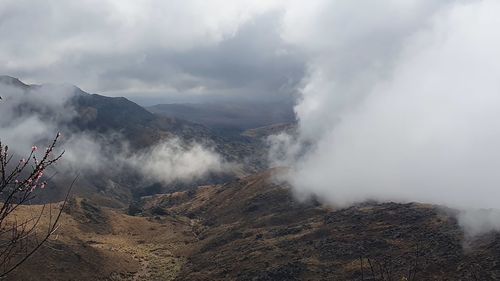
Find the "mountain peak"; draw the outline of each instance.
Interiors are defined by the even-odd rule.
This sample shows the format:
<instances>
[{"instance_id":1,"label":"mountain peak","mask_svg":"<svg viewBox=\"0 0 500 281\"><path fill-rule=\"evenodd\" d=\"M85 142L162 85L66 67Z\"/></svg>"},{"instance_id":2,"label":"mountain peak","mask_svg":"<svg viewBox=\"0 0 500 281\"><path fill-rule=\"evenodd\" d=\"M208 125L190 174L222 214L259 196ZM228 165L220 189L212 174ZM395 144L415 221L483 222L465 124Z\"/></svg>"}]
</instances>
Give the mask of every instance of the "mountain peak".
<instances>
[{"instance_id":1,"label":"mountain peak","mask_svg":"<svg viewBox=\"0 0 500 281\"><path fill-rule=\"evenodd\" d=\"M10 85L23 88L28 88L29 86L21 81L17 78L11 76L5 75L0 75L0 82L1 84Z\"/></svg>"}]
</instances>

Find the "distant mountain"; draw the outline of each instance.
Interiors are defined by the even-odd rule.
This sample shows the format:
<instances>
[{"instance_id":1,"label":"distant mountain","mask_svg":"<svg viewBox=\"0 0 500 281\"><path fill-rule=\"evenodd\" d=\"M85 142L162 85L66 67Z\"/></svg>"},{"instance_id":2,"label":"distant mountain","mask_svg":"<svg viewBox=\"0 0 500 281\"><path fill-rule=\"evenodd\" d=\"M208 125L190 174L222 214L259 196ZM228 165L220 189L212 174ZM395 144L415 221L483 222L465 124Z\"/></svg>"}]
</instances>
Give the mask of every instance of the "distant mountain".
<instances>
[{"instance_id":1,"label":"distant mountain","mask_svg":"<svg viewBox=\"0 0 500 281\"><path fill-rule=\"evenodd\" d=\"M147 107L149 111L166 116L187 120L195 123L202 124L208 127L221 130L243 130L270 125L278 123L291 123L295 121L295 116L293 110L293 103L289 102L281 102L263 103L237 103L217 104L213 103L191 104L163 104Z\"/></svg>"},{"instance_id":2,"label":"distant mountain","mask_svg":"<svg viewBox=\"0 0 500 281\"><path fill-rule=\"evenodd\" d=\"M147 146L167 137L171 137L175 136L186 140L208 138L213 138L216 136L206 127L176 118L170 118L154 114L124 97L110 97L82 92L74 97L72 103L75 107L78 113L73 122L80 130L87 130L101 132L107 132L112 131L122 133L127 139L139 147Z\"/></svg>"},{"instance_id":3,"label":"distant mountain","mask_svg":"<svg viewBox=\"0 0 500 281\"><path fill-rule=\"evenodd\" d=\"M0 84L6 85L20 89L26 96L35 95L39 99L44 99L43 95L49 95L53 92L62 91L67 101L63 107L74 113L70 114L71 118L54 118L62 113L49 106L45 106L41 103L32 103L30 98L26 98L24 102L16 106L17 114L22 115L38 114L47 122L56 122L58 128L64 131L64 135L71 136L74 132L91 134L96 140L111 147L119 147L121 141L129 142L131 151L144 149L169 139L178 138L188 143L194 141L211 145L227 162L233 162L239 165L238 174L231 176L246 175L267 168L266 152L259 140L237 135L220 134L218 131L199 124L173 117L169 117L153 113L123 97L108 97L96 94L90 94L75 86L51 84L47 85L28 85L15 78L7 76L0 76ZM192 188L199 184L215 183L228 179L228 174L210 175L203 179L186 184L179 182L173 183L167 186L160 184L147 185L134 175L133 171L123 171L119 174L113 174L112 168L95 175L83 175L79 181L80 185L76 192L81 196L92 198L106 205L117 206L127 204L134 196L151 194L181 189ZM45 192L41 199L57 196L56 192ZM116 153L112 149L104 153ZM117 134L120 138L111 138Z\"/></svg>"},{"instance_id":4,"label":"distant mountain","mask_svg":"<svg viewBox=\"0 0 500 281\"><path fill-rule=\"evenodd\" d=\"M5 75L0 75L0 84L9 85L17 87L24 89L28 89L30 86L22 82L17 78Z\"/></svg>"},{"instance_id":5,"label":"distant mountain","mask_svg":"<svg viewBox=\"0 0 500 281\"><path fill-rule=\"evenodd\" d=\"M243 164L242 171L245 175L267 168L267 155L261 139L237 134L229 134L200 124L174 117L169 117L158 114L152 113L125 98L108 97L85 93L77 96L73 101L79 113L72 123L77 126L79 130L86 130L102 132L111 131L118 131L122 134L133 144L139 147L148 146L169 138L176 137L186 141L197 141L214 145L217 152L221 154L227 161Z\"/></svg>"},{"instance_id":6,"label":"distant mountain","mask_svg":"<svg viewBox=\"0 0 500 281\"><path fill-rule=\"evenodd\" d=\"M27 85L16 78L8 76L0 76L0 84L6 85L20 89L25 96L36 95L36 99L33 103L30 98L24 98L22 103L16 105L17 115L37 114L48 122L58 122L61 127L67 127L81 131L85 131L101 133L112 132L123 134L127 140L139 146L146 146L167 136L174 136L189 139L213 137L213 133L206 127L176 118L170 118L154 114L133 102L123 97L109 97L96 94L90 94L75 86L60 84ZM63 105L65 111L70 111L69 107L76 112L72 118L54 119L53 117L61 112L50 112L55 109L44 103L35 103L40 99L44 99L44 95L51 95L54 91L59 93L57 98L68 101Z\"/></svg>"}]
</instances>

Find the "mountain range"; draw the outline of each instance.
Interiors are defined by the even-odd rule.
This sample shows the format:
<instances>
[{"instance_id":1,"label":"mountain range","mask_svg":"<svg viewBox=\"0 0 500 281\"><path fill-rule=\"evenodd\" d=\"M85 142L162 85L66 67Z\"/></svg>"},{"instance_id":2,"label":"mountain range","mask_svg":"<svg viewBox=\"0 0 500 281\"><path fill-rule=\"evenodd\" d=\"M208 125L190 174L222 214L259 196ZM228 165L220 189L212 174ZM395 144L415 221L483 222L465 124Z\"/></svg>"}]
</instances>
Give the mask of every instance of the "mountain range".
<instances>
[{"instance_id":1,"label":"mountain range","mask_svg":"<svg viewBox=\"0 0 500 281\"><path fill-rule=\"evenodd\" d=\"M367 202L346 208L324 204L321 198L297 199L292 186L278 180L281 174L291 172L286 168L270 168L267 162L266 137L281 132L293 133L296 128L293 118L280 112L275 120L262 112L222 106L162 105L144 108L125 98L89 94L75 86L61 85L28 85L12 77L0 76L0 84L20 90L18 94L38 95L63 89L68 97L63 107L72 109L66 118L55 118L62 113L28 102L19 103L15 109L17 115L36 115L46 121L52 120L66 134L90 135L97 144L111 148L103 151L104 159L113 159L125 143L130 153L139 152L171 139L180 139L184 142L210 143L226 162L238 167L230 172L213 172L195 180L165 182L149 180L134 171L139 166L131 166L116 170L108 168L81 172L72 196L65 207L56 237L52 239L11 276L9 280L312 280L406 280L472 280L499 280L500 273L500 233L489 233L469 238L456 220L456 210L439 206L416 203ZM51 189L40 195L37 204L23 206L15 214L22 218L42 209L40 203L55 202L72 176L62 175L59 181L53 180ZM1 93L3 106L12 100L12 96ZM61 207L61 202L48 207L55 210Z\"/></svg>"},{"instance_id":2,"label":"mountain range","mask_svg":"<svg viewBox=\"0 0 500 281\"><path fill-rule=\"evenodd\" d=\"M71 113L69 118L54 118L58 113L51 108L43 105L34 105L24 101L15 108L16 115L30 116L34 114L38 115L44 122L51 123L65 135L85 135L91 136L92 141L106 148L101 151L103 157L111 159L118 151L112 147L119 147L125 144L127 150L140 151L172 139L179 139L184 143L196 142L206 144L214 149L222 158L226 162L239 164L229 173L213 173L189 183L206 184L214 183L234 177L247 175L267 168L267 157L264 138L251 137L243 134L243 129L236 133L225 133L220 131L218 127L214 127L160 114L153 113L133 102L123 97L109 97L96 94L90 94L75 86L69 85L28 85L15 78L7 76L0 76L0 85L6 85L14 87L26 95L43 95L47 92L61 92L61 98L67 100L63 107ZM75 191L79 195L90 196L97 200L96 196L114 206L123 206L138 195L150 195L155 192L163 192L187 188L191 186L179 181L167 185L150 181L145 185L137 175L132 171L127 179L123 180L122 173L115 173L111 168L106 171L83 172L80 178L81 188ZM57 198L58 188L55 192L48 192L39 196L45 200L52 198ZM69 179L63 177L62 184L55 185L67 185ZM3 106L8 106L9 97L5 97Z\"/></svg>"}]
</instances>

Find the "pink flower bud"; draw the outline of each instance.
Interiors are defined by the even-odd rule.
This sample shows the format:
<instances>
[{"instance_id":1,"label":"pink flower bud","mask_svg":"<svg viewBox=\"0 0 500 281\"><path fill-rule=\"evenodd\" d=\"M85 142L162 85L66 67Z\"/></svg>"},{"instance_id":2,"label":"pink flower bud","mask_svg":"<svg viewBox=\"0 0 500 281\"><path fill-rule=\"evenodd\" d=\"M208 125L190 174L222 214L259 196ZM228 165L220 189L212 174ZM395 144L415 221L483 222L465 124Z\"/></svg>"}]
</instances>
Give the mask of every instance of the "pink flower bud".
<instances>
[{"instance_id":1,"label":"pink flower bud","mask_svg":"<svg viewBox=\"0 0 500 281\"><path fill-rule=\"evenodd\" d=\"M32 152L35 152L37 150L37 146L32 146Z\"/></svg>"}]
</instances>

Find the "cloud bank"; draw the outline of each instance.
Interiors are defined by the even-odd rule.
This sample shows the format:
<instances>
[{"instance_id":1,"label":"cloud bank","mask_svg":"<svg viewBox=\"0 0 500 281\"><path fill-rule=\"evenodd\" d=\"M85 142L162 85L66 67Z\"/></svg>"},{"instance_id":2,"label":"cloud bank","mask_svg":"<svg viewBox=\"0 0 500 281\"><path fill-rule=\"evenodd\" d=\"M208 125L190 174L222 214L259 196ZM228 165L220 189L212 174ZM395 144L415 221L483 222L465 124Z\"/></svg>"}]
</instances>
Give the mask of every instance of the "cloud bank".
<instances>
[{"instance_id":1,"label":"cloud bank","mask_svg":"<svg viewBox=\"0 0 500 281\"><path fill-rule=\"evenodd\" d=\"M378 1L373 3L364 1L315 1L313 5L304 5L299 2L291 5L284 18L283 38L308 52L310 74L304 81L302 96L295 109L299 120L299 136L293 143L282 136L276 142L291 149L282 153L293 167L288 179L300 195L314 194L341 207L370 199L382 201L413 201L440 204L465 210L487 209L483 212L465 211L459 218L470 232L500 229L498 210L500 206L500 175L497 170L500 165L500 94L500 34L491 28L500 24L497 14L500 4L496 1ZM297 153L297 145L310 142L307 153Z\"/></svg>"},{"instance_id":2,"label":"cloud bank","mask_svg":"<svg viewBox=\"0 0 500 281\"><path fill-rule=\"evenodd\" d=\"M221 172L229 170L221 156L212 149L205 147L198 143L185 144L180 140L176 138L161 143L139 154L134 154L126 159L127 163L136 169L142 172L147 177L166 184L176 181L181 181L188 182L202 178L211 172Z\"/></svg>"}]
</instances>

